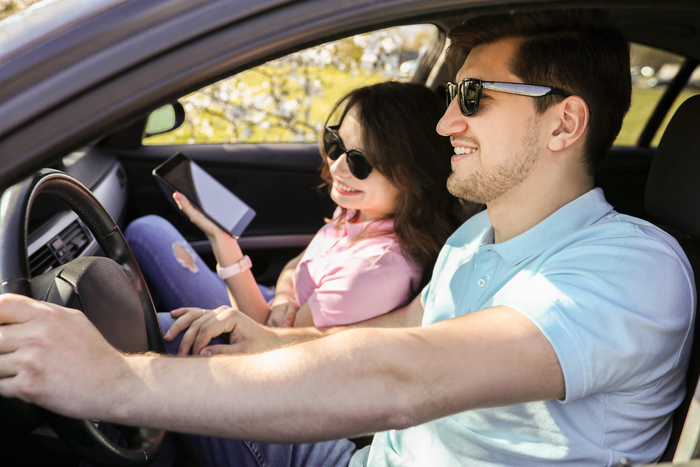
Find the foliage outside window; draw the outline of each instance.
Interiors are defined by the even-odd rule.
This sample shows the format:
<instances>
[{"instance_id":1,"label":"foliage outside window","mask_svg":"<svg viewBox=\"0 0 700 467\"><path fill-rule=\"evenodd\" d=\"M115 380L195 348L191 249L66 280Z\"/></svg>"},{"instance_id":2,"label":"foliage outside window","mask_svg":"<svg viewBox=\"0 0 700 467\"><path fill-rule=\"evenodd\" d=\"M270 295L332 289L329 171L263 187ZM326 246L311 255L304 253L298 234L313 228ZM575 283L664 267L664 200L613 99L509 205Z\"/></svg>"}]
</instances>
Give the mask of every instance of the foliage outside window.
<instances>
[{"instance_id":1,"label":"foliage outside window","mask_svg":"<svg viewBox=\"0 0 700 467\"><path fill-rule=\"evenodd\" d=\"M0 19L3 19L15 13L22 11L26 9L35 3L36 3L40 0L0 0Z\"/></svg>"},{"instance_id":2,"label":"foliage outside window","mask_svg":"<svg viewBox=\"0 0 700 467\"><path fill-rule=\"evenodd\" d=\"M431 24L399 27L363 34L318 46L278 59L223 80L180 99L186 111L186 120L182 127L170 133L146 138L144 144L186 144L252 142L315 142L323 123L336 101L352 89L387 80L411 80L420 57L434 46L439 37L437 29Z\"/></svg>"}]
</instances>

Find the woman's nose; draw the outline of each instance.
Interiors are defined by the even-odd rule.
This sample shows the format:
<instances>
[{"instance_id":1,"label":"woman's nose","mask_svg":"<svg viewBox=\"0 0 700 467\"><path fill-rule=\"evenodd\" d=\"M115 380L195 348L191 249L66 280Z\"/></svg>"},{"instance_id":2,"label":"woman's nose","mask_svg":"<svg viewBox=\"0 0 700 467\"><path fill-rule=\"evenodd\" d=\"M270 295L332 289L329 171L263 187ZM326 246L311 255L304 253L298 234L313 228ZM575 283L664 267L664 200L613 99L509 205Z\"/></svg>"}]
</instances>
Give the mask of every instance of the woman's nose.
<instances>
[{"instance_id":1,"label":"woman's nose","mask_svg":"<svg viewBox=\"0 0 700 467\"><path fill-rule=\"evenodd\" d=\"M347 176L350 172L347 162L347 154L343 153L338 159L334 160L328 158L330 172L335 175L342 175Z\"/></svg>"}]
</instances>

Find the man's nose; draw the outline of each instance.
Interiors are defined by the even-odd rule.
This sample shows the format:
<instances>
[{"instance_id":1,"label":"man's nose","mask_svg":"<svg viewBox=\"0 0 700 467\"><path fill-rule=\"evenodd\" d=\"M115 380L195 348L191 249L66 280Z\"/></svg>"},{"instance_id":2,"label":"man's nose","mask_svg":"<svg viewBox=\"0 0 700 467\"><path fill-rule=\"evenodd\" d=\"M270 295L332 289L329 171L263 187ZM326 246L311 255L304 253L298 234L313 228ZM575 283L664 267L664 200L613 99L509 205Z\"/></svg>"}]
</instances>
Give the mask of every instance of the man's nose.
<instances>
[{"instance_id":1,"label":"man's nose","mask_svg":"<svg viewBox=\"0 0 700 467\"><path fill-rule=\"evenodd\" d=\"M454 98L439 121L436 128L437 133L443 136L448 136L466 131L468 127L468 119L461 112L457 99Z\"/></svg>"}]
</instances>

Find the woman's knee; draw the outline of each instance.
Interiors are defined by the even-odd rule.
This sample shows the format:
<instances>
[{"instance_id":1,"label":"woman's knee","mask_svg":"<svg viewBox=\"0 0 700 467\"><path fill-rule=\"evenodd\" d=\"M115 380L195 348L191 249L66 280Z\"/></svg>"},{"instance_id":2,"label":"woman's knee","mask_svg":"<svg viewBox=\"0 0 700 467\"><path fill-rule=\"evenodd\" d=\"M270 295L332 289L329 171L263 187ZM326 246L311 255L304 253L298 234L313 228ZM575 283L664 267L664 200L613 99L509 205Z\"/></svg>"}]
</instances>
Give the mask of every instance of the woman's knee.
<instances>
[{"instance_id":1,"label":"woman's knee","mask_svg":"<svg viewBox=\"0 0 700 467\"><path fill-rule=\"evenodd\" d=\"M153 261L158 262L162 261L169 262L168 257L173 256L181 265L183 261L189 264L194 254L185 239L171 223L158 216L150 215L133 220L125 231L125 237L142 269L149 263ZM176 251L188 257L184 259L177 258Z\"/></svg>"},{"instance_id":2,"label":"woman's knee","mask_svg":"<svg viewBox=\"0 0 700 467\"><path fill-rule=\"evenodd\" d=\"M148 215L136 219L129 224L125 231L125 236L127 240L137 240L144 238L161 238L165 236L170 236L181 237L181 235L171 223L162 217L154 215Z\"/></svg>"}]
</instances>

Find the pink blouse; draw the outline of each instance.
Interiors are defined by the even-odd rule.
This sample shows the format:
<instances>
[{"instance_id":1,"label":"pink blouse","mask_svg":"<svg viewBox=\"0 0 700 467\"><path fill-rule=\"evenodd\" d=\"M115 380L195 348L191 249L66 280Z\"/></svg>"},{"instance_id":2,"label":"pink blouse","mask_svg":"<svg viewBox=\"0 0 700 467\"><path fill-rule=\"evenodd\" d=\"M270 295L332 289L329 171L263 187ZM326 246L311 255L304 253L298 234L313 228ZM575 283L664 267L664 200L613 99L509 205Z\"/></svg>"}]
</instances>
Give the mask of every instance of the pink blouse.
<instances>
[{"instance_id":1,"label":"pink blouse","mask_svg":"<svg viewBox=\"0 0 700 467\"><path fill-rule=\"evenodd\" d=\"M403 255L393 232L393 220L356 223L350 223L343 220L339 225L334 221L321 228L311 241L294 272L292 281L299 305L309 304L315 327L324 327L354 323L386 313L409 302L416 294L422 274L421 268ZM349 219L355 212L348 212Z\"/></svg>"}]
</instances>

